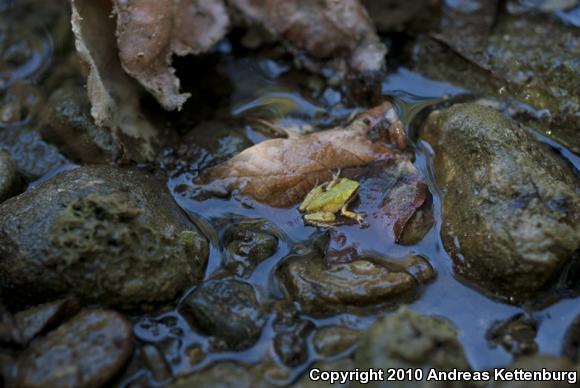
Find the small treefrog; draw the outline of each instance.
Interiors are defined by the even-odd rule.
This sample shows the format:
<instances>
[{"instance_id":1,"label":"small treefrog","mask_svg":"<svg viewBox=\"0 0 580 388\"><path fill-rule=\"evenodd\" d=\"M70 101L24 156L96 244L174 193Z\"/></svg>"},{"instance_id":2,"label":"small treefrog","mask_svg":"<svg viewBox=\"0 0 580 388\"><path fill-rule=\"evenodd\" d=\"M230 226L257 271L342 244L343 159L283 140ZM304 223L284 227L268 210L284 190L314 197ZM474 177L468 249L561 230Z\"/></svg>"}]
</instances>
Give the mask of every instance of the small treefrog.
<instances>
[{"instance_id":1,"label":"small treefrog","mask_svg":"<svg viewBox=\"0 0 580 388\"><path fill-rule=\"evenodd\" d=\"M342 215L349 218L354 219L362 226L364 226L364 215L347 210L348 205L357 197L360 186L358 182L345 178L339 178L340 170L330 182L324 183L313 188L307 195L300 206L298 210L304 214L303 219L306 224L323 227L329 227L334 226L340 223L336 218L338 211Z\"/></svg>"}]
</instances>

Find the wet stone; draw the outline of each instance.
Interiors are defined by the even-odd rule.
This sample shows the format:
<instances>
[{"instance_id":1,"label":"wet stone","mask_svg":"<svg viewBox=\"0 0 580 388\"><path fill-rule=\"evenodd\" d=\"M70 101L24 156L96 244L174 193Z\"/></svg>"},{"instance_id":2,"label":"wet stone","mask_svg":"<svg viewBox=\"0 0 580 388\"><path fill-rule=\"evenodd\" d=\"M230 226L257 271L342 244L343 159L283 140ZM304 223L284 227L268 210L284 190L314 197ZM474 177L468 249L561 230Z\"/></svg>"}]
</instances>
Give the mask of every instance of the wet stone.
<instances>
[{"instance_id":1,"label":"wet stone","mask_svg":"<svg viewBox=\"0 0 580 388\"><path fill-rule=\"evenodd\" d=\"M291 325L281 328L279 324L277 330L281 330L274 338L274 348L277 355L284 364L292 367L302 364L308 358L308 345L307 341L309 333L314 329L312 322L304 320L299 320Z\"/></svg>"},{"instance_id":2,"label":"wet stone","mask_svg":"<svg viewBox=\"0 0 580 388\"><path fill-rule=\"evenodd\" d=\"M519 314L503 322L495 322L488 330L486 337L491 344L502 347L508 352L517 357L525 355L529 355L537 352L538 348L535 339L538 329L539 323L532 318L521 314Z\"/></svg>"},{"instance_id":3,"label":"wet stone","mask_svg":"<svg viewBox=\"0 0 580 388\"><path fill-rule=\"evenodd\" d=\"M396 313L380 319L362 336L361 341L355 355L355 367L362 369L377 368L420 368L426 371L432 367L442 371L456 369L466 371L470 369L461 344L457 337L457 330L445 319L419 314L402 308ZM449 385L440 385L436 382L423 382L425 387L447 386L452 387L464 387L463 382ZM398 387L412 387L417 383L410 381L402 381L392 385ZM379 382L373 386L380 386Z\"/></svg>"},{"instance_id":4,"label":"wet stone","mask_svg":"<svg viewBox=\"0 0 580 388\"><path fill-rule=\"evenodd\" d=\"M261 377L255 374L245 366L237 364L233 362L221 362L221 363L213 365L203 370L186 377L180 378L170 385L170 388L187 388L192 387L211 388L215 387L230 388L255 388L270 387L271 385L262 381Z\"/></svg>"},{"instance_id":5,"label":"wet stone","mask_svg":"<svg viewBox=\"0 0 580 388\"><path fill-rule=\"evenodd\" d=\"M264 321L260 304L257 299L254 289L250 284L236 280L210 280L205 282L184 300L179 311L185 316L192 326L223 341L228 348L237 349L246 348L254 344L260 335Z\"/></svg>"},{"instance_id":6,"label":"wet stone","mask_svg":"<svg viewBox=\"0 0 580 388\"><path fill-rule=\"evenodd\" d=\"M69 81L51 94L43 113L41 133L45 140L55 145L68 157L76 162L93 163L102 163L116 159L117 146L114 142L111 132L106 128L97 126L91 115L91 109L86 90L82 85Z\"/></svg>"},{"instance_id":7,"label":"wet stone","mask_svg":"<svg viewBox=\"0 0 580 388\"><path fill-rule=\"evenodd\" d=\"M332 356L343 352L349 349L358 342L361 335L360 331L345 327L335 326L321 328L316 332L313 338L313 343L315 351L319 354L325 356Z\"/></svg>"},{"instance_id":8,"label":"wet stone","mask_svg":"<svg viewBox=\"0 0 580 388\"><path fill-rule=\"evenodd\" d=\"M444 195L442 233L445 247L454 261L457 272L494 295L510 298L515 301L524 299L544 289L559 276L564 266L570 262L580 247L580 198L580 181L570 166L551 149L522 128L493 109L475 104L458 104L446 110L431 113L421 135L433 148L436 180Z\"/></svg>"},{"instance_id":9,"label":"wet stone","mask_svg":"<svg viewBox=\"0 0 580 388\"><path fill-rule=\"evenodd\" d=\"M11 387L16 385L16 381L17 365L18 360L17 356L14 352L7 350L0 350L0 384L4 387Z\"/></svg>"},{"instance_id":10,"label":"wet stone","mask_svg":"<svg viewBox=\"0 0 580 388\"><path fill-rule=\"evenodd\" d=\"M464 86L478 94L495 96L509 106L510 113L538 128L544 133L578 152L580 148L579 131L580 96L577 92L580 86L580 66L576 63L580 50L580 39L576 28L559 22L555 18L533 12L526 15L508 15L503 13L491 22L491 31L461 29L463 41L481 41L484 61L476 59L468 52L457 46L455 51L447 45L425 38L419 38L413 50L414 61L417 68L428 77ZM473 14L483 20L482 10L476 10ZM473 48L473 44L464 48Z\"/></svg>"},{"instance_id":11,"label":"wet stone","mask_svg":"<svg viewBox=\"0 0 580 388\"><path fill-rule=\"evenodd\" d=\"M14 317L16 323L19 329L21 344L26 344L39 335L47 332L53 329L76 314L80 310L80 306L78 302L71 298L67 298L39 305L17 313Z\"/></svg>"},{"instance_id":12,"label":"wet stone","mask_svg":"<svg viewBox=\"0 0 580 388\"><path fill-rule=\"evenodd\" d=\"M140 349L141 357L147 368L151 373L155 381L159 382L168 381L171 379L171 372L161 352L154 345L146 344Z\"/></svg>"},{"instance_id":13,"label":"wet stone","mask_svg":"<svg viewBox=\"0 0 580 388\"><path fill-rule=\"evenodd\" d=\"M62 155L56 147L44 141L39 133L35 130L24 127L12 127L0 130L0 149L9 153L16 164L17 170L24 179L28 181L33 181L60 167L71 163L66 157Z\"/></svg>"},{"instance_id":14,"label":"wet stone","mask_svg":"<svg viewBox=\"0 0 580 388\"><path fill-rule=\"evenodd\" d=\"M239 276L248 276L258 264L267 259L277 252L278 244L278 238L272 230L272 226L264 221L258 220L240 222L226 230L223 238L225 250L225 259L224 266L234 272Z\"/></svg>"},{"instance_id":15,"label":"wet stone","mask_svg":"<svg viewBox=\"0 0 580 388\"><path fill-rule=\"evenodd\" d=\"M132 352L133 338L130 324L118 313L106 310L86 310L44 337L34 342L22 355L19 360L18 371L18 386L27 387L101 387L106 385L124 366Z\"/></svg>"},{"instance_id":16,"label":"wet stone","mask_svg":"<svg viewBox=\"0 0 580 388\"><path fill-rule=\"evenodd\" d=\"M2 299L0 299L0 344L7 344L20 343L22 342L21 337L20 330L12 313L6 308L2 302Z\"/></svg>"},{"instance_id":17,"label":"wet stone","mask_svg":"<svg viewBox=\"0 0 580 388\"><path fill-rule=\"evenodd\" d=\"M21 296L41 299L72 293L84 302L96 302L128 309L145 308L174 298L183 290L199 281L203 275L208 254L207 241L184 214L164 188L150 176L138 171L106 166L84 167L63 173L0 205L0 279L5 286Z\"/></svg>"},{"instance_id":18,"label":"wet stone","mask_svg":"<svg viewBox=\"0 0 580 388\"><path fill-rule=\"evenodd\" d=\"M0 203L20 192L22 188L22 181L17 169L16 163L6 151L0 149Z\"/></svg>"},{"instance_id":19,"label":"wet stone","mask_svg":"<svg viewBox=\"0 0 580 388\"><path fill-rule=\"evenodd\" d=\"M570 325L567 330L564 338L563 345L562 354L576 363L580 360L580 315L574 319Z\"/></svg>"},{"instance_id":20,"label":"wet stone","mask_svg":"<svg viewBox=\"0 0 580 388\"><path fill-rule=\"evenodd\" d=\"M44 99L39 91L36 87L22 81L18 81L5 90L0 87L0 128L15 127L26 125L32 123L41 107Z\"/></svg>"},{"instance_id":21,"label":"wet stone","mask_svg":"<svg viewBox=\"0 0 580 388\"><path fill-rule=\"evenodd\" d=\"M306 254L290 255L278 269L278 274L291 300L298 301L304 311L313 314L326 314L336 312L357 311L361 312L373 307L387 307L414 298L424 280L431 279L435 273L429 263L422 258L418 258L423 265L418 267L414 261L407 269L407 262L397 263L386 262L375 263L365 259L359 259L346 263L326 264L315 249L309 249ZM417 268L423 269L418 273L414 273Z\"/></svg>"}]
</instances>

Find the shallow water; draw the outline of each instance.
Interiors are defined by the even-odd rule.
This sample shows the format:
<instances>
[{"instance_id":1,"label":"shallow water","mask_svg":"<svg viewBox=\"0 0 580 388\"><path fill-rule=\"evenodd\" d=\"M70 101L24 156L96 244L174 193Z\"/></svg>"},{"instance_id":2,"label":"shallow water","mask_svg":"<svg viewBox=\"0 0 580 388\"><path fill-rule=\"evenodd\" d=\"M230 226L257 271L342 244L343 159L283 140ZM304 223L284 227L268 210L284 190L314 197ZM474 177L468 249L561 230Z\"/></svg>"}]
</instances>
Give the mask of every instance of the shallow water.
<instances>
[{"instance_id":1,"label":"shallow water","mask_svg":"<svg viewBox=\"0 0 580 388\"><path fill-rule=\"evenodd\" d=\"M431 157L432 152L428 144L416 139L415 132L431 108L457 100L470 99L469 91L455 85L428 79L408 69L402 67L388 76L383 83L383 95L395 104L409 134L416 157L414 163L425 177L433 197L433 205L436 224L419 244L406 246L389 243L378 228L361 229L356 225L347 225L336 228L358 243L362 251L396 259L412 254L426 256L438 273L436 279L423 288L421 296L409 305L412 310L445 317L457 327L468 359L474 369L478 370L507 365L513 357L500 347L491 347L486 339L486 332L495 321L502 321L521 313L532 317L540 323L536 340L541 353L560 354L564 334L571 321L580 313L580 304L574 299L563 299L547 308L535 310L511 305L495 300L468 286L453 275L451 260L444 249L440 238L441 214L441 194L434 185ZM213 240L206 278L219 271L222 260L219 233L241 218L265 218L280 228L280 244L276 254L260 264L246 281L254 285L263 301L284 297L273 273L281 261L290 251L293 245L311 240L320 230L304 226L298 209L274 209L251 202L232 199L211 199L201 202L189 199L186 189L197 175L195 171L169 178L168 185L178 203L213 236ZM270 319L256 345L242 352L212 353L199 363L192 365L183 354L189 346L208 347L207 339L193 332L185 321L174 310L160 315L137 319L136 334L140 340L161 344L160 349L170 349L166 356L172 370L178 376L201 368L216 360L237 360L252 363L261 361L270 354L274 334ZM285 106L287 116L313 121L333 114L332 99L308 100L295 90L284 90L285 86L276 84L275 78L285 71L275 64L247 65L252 62L233 63L226 58L228 75L236 74L239 66L254 70L253 79L258 81L250 96L236 87L238 98L233 97L230 103L232 116L264 109L276 117L279 105ZM388 314L392 311L364 316L340 314L323 318L304 316L318 327L337 325L360 329L368 328L380 314ZM578 170L580 165L578 156L554 142L536 133L541 140L551 145ZM307 360L279 383L291 382L318 358L311 349ZM255 144L268 138L249 126L245 132ZM351 110L339 109L339 117L346 118ZM332 95L338 91L326 91L323 96ZM276 69L274 78L268 71Z\"/></svg>"},{"instance_id":2,"label":"shallow water","mask_svg":"<svg viewBox=\"0 0 580 388\"><path fill-rule=\"evenodd\" d=\"M575 299L563 299L543 309L535 309L507 304L491 298L464 283L454 276L450 259L444 250L440 236L441 216L441 194L434 185L430 146L417 138L416 133L427 113L436 106L482 96L472 96L469 91L456 85L429 79L403 66L386 76L382 86L383 95L394 103L409 135L415 154L414 164L424 175L433 199L435 225L419 244L404 246L391 243L376 225L364 230L355 225L346 225L335 228L358 243L362 251L396 260L414 254L425 256L437 271L437 278L422 289L420 297L408 306L413 310L447 318L456 326L470 364L476 370L506 365L513 357L500 347L491 347L486 339L486 332L495 321L502 321L521 313L530 315L540 323L536 339L540 353L560 354L565 330L580 312L580 303ZM227 100L219 106L206 108L217 111L225 110L225 117L256 116L287 120L291 123L310 124L318 128L326 128L345 120L356 110L341 105L342 95L336 88L325 87L316 98L307 97L299 85L292 83L292 78L280 80L292 70L286 62L234 56L231 45L224 41L215 51L215 73L228 82ZM191 161L193 167L189 171L169 178L166 184L178 203L200 226L212 243L206 276L207 280L219 271L223 260L223 248L220 243L223 231L243 218L264 218L279 228L279 244L277 253L258 265L249 278L244 279L255 287L262 301L281 299L283 295L274 272L282 260L296 244L307 243L322 231L304 226L301 215L296 208L274 209L251 202L232 199L211 199L201 202L189 199L187 190L198 173L195 166L200 161ZM194 331L171 305L160 314L132 316L135 333L140 342L157 344L174 376L180 376L201 369L217 360L237 360L249 363L257 363L271 356L274 333L271 316L257 343L246 351L209 353L201 362L189 360L188 350L195 347L207 350L210 346L208 338ZM43 72L52 54L50 40L43 40L32 50L34 54L21 67L11 72L0 73L0 85L8 84L25 73ZM318 327L338 325L359 329L367 329L381 314L390 314L392 309L366 316L339 314L323 318L304 316ZM534 131L539 139L551 146L580 171L580 157L564 147ZM309 358L277 382L286 383L294 380L319 357L309 343ZM153 381L144 369L130 370L122 377L120 385L126 386L143 377L152 385L165 383ZM254 145L269 137L252 126L245 126L244 133ZM76 165L66 165L57 168L31 184L30 188ZM0 1L0 10L6 1Z\"/></svg>"}]
</instances>

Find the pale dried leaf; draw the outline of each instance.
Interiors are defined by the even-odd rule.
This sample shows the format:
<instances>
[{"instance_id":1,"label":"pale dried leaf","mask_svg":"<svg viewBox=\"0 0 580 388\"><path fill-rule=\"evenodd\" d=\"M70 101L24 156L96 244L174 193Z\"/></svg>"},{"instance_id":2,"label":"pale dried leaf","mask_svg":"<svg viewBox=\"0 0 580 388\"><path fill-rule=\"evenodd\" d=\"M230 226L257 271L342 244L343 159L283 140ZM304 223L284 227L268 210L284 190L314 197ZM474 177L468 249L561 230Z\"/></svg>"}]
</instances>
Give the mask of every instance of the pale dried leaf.
<instances>
[{"instance_id":1,"label":"pale dried leaf","mask_svg":"<svg viewBox=\"0 0 580 388\"><path fill-rule=\"evenodd\" d=\"M223 2L216 0L114 0L117 23L116 31L121 62L126 72L133 77L151 93L166 110L179 109L191 94L179 92L180 83L171 64L173 54L181 55L196 54L206 51L226 34L229 23L229 17Z\"/></svg>"},{"instance_id":2,"label":"pale dried leaf","mask_svg":"<svg viewBox=\"0 0 580 388\"><path fill-rule=\"evenodd\" d=\"M205 172L196 183L207 184L203 190L223 194L237 190L242 194L252 197L259 202L276 207L287 207L295 204L302 199L316 184L329 180L338 169L342 169L344 174L348 174L347 169L363 168L374 161L404 158L401 152L379 141L372 141L367 137L370 131L386 120L393 126L398 126L399 122L390 103L385 103L361 115L345 128L337 128L295 138L268 140L245 150L228 161Z\"/></svg>"},{"instance_id":3,"label":"pale dried leaf","mask_svg":"<svg viewBox=\"0 0 580 388\"><path fill-rule=\"evenodd\" d=\"M88 95L91 102L91 113L97 125L109 128L118 146L121 150L123 159L140 162L150 160L154 157L158 133L148 120L141 115L139 108L138 84L125 74L117 57L117 48L114 32L115 28L114 21L110 16L111 12L110 3L88 0L71 0L72 8L72 27L75 37L75 43L77 51L82 61L88 66L89 72L87 80Z\"/></svg>"},{"instance_id":4,"label":"pale dried leaf","mask_svg":"<svg viewBox=\"0 0 580 388\"><path fill-rule=\"evenodd\" d=\"M365 9L358 0L345 0L341 1L331 0L308 1L304 0L230 0L229 4L236 10L241 13L252 23L261 25L272 34L279 37L299 49L318 59L344 58L352 71L359 75L366 75L384 70L386 49L381 42Z\"/></svg>"}]
</instances>

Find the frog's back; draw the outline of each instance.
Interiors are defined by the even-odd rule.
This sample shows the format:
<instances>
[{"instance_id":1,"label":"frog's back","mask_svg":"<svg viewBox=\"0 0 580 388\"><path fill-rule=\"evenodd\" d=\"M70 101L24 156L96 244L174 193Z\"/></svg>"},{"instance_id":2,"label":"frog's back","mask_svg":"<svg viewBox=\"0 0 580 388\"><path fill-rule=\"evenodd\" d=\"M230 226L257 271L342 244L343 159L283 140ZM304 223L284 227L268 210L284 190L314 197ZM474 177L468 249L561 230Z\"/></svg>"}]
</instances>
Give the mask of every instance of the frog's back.
<instances>
[{"instance_id":1,"label":"frog's back","mask_svg":"<svg viewBox=\"0 0 580 388\"><path fill-rule=\"evenodd\" d=\"M339 211L343 206L347 204L356 193L359 187L359 183L355 181L344 178L337 182L334 186L314 199L310 207L318 211L322 211L334 213Z\"/></svg>"}]
</instances>

